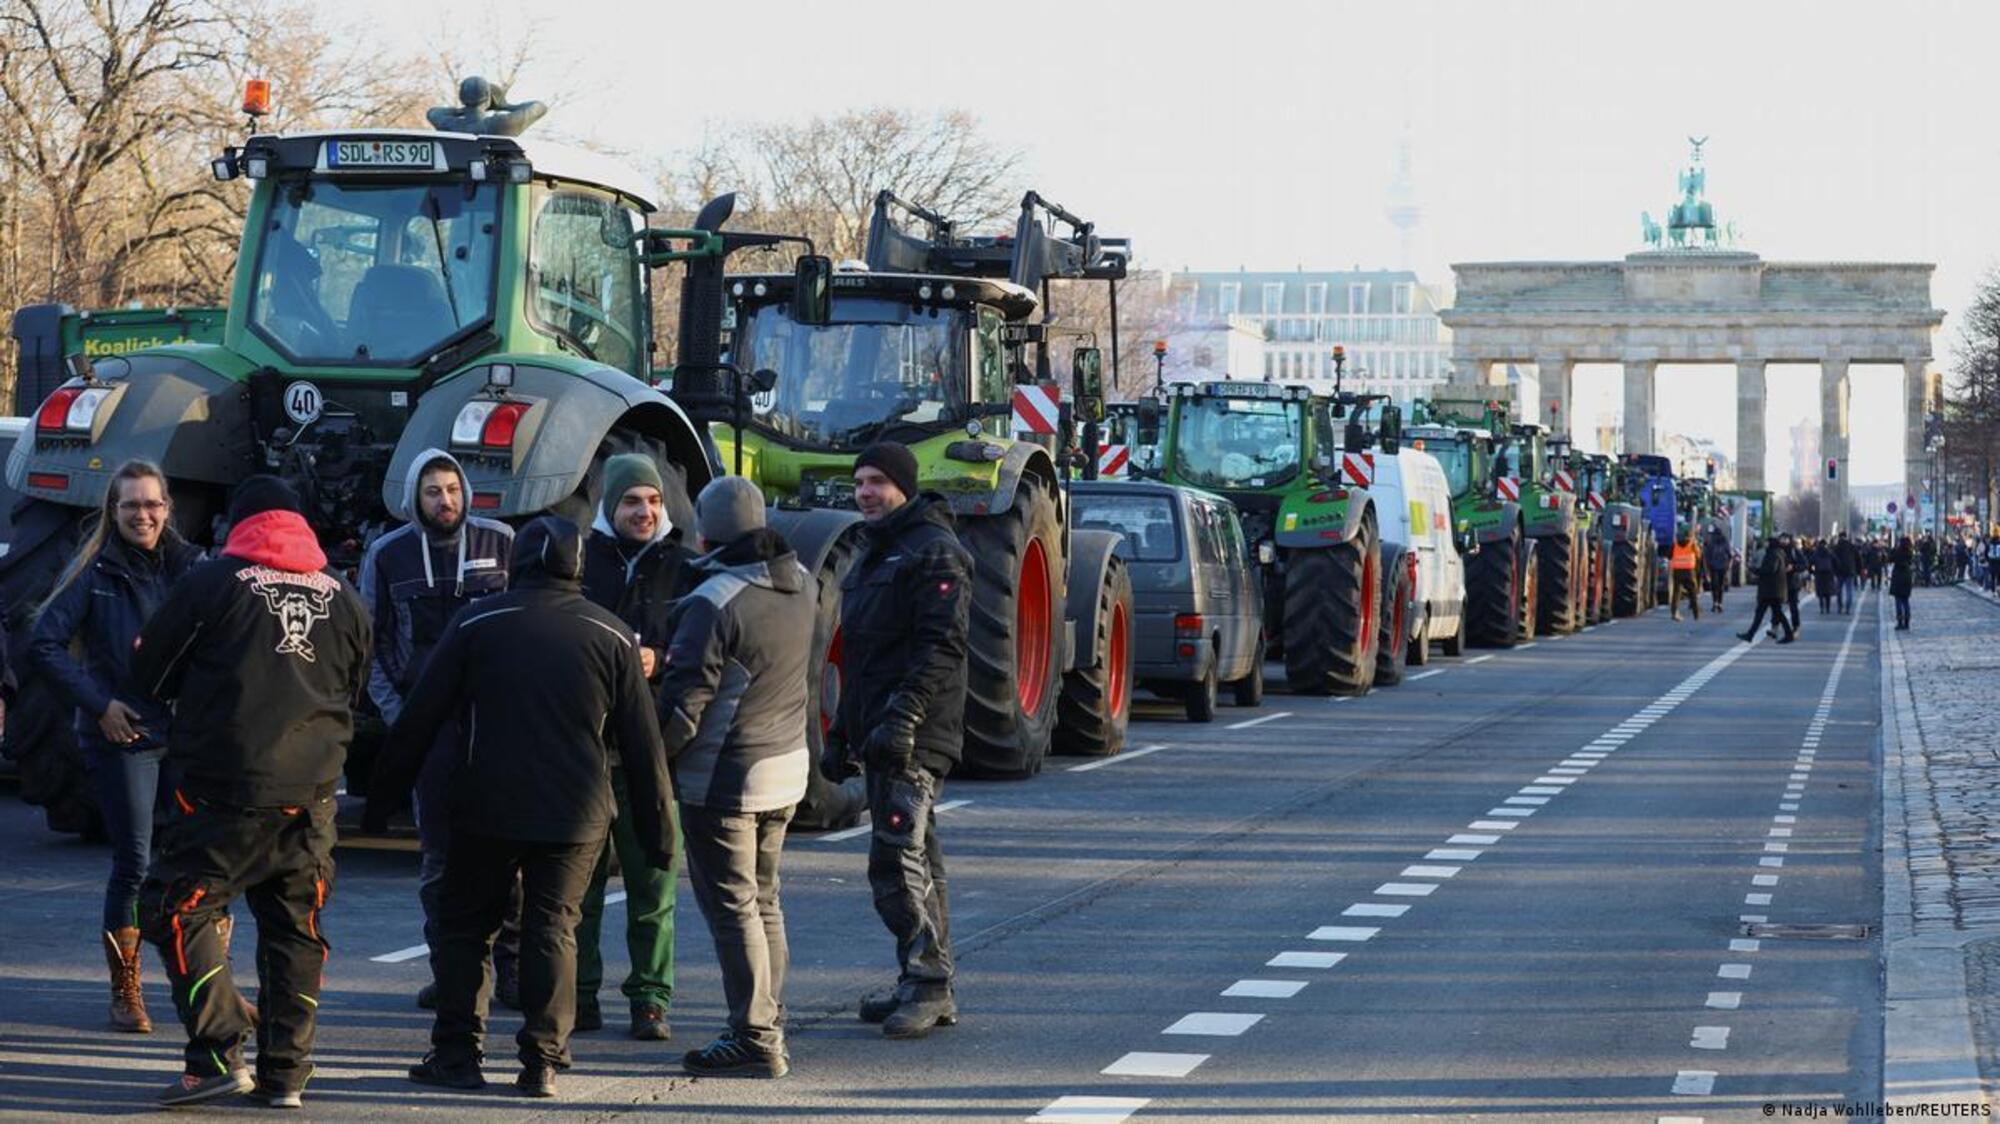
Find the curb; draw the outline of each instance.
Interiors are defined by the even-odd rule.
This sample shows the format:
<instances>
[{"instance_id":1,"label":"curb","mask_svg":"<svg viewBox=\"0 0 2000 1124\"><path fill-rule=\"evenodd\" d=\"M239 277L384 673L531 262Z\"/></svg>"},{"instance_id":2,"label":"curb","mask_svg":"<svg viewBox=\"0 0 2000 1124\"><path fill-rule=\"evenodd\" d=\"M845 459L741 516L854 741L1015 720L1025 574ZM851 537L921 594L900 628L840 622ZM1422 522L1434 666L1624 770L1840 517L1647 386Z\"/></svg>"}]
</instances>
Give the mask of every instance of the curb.
<instances>
[{"instance_id":1,"label":"curb","mask_svg":"<svg viewBox=\"0 0 2000 1124\"><path fill-rule=\"evenodd\" d=\"M1942 833L1929 800L1922 739L1899 642L1879 608L1882 812L1883 955L1884 959L1882 1101L1891 1107L1952 1106L1962 1113L1966 1105L1987 1105L1972 1026L1965 948L2000 936L1998 929L1916 934L1917 900L1950 893L1950 876L1942 861ZM1912 790L1925 796L1914 816L1905 796Z\"/></svg>"}]
</instances>

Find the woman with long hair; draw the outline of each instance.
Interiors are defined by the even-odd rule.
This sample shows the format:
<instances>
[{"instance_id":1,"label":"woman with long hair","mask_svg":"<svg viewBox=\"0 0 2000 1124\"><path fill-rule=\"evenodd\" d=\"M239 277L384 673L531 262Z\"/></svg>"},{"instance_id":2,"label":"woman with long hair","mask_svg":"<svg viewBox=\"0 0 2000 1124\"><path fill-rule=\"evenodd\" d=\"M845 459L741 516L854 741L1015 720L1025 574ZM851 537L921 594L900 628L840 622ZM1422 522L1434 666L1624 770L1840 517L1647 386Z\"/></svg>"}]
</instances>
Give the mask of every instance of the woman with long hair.
<instances>
[{"instance_id":1,"label":"woman with long hair","mask_svg":"<svg viewBox=\"0 0 2000 1124\"><path fill-rule=\"evenodd\" d=\"M162 780L167 714L161 707L115 697L127 671L133 640L175 580L202 558L168 523L172 512L166 477L156 465L134 459L114 472L94 526L38 612L28 656L75 707L75 732L94 781L112 851L112 867L103 902L103 943L112 985L110 1024L116 1030L146 1034L152 1029L140 989L140 940L136 917L138 891L147 870L156 810L171 790ZM72 654L72 643L81 645L81 661Z\"/></svg>"}]
</instances>

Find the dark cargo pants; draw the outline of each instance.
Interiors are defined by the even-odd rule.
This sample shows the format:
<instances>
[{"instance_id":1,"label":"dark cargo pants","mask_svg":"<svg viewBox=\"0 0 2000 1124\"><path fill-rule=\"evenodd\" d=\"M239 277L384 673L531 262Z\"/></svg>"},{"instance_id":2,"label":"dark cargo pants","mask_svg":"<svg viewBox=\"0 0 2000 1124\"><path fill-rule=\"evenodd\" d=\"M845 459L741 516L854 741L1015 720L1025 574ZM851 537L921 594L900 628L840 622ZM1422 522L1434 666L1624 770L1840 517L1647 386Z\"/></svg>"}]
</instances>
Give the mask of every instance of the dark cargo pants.
<instances>
[{"instance_id":1,"label":"dark cargo pants","mask_svg":"<svg viewBox=\"0 0 2000 1124\"><path fill-rule=\"evenodd\" d=\"M722 974L730 1029L741 1039L766 1050L783 1048L782 994L789 963L789 950L781 904L779 868L786 828L794 812L791 807L759 813L728 813L683 803L680 814L693 893L710 929Z\"/></svg>"},{"instance_id":2,"label":"dark cargo pants","mask_svg":"<svg viewBox=\"0 0 2000 1124\"><path fill-rule=\"evenodd\" d=\"M334 801L331 795L303 807L244 808L201 801L176 793L175 809L140 894L141 927L147 939L159 948L178 1014L189 1034L185 1071L206 1077L243 1068L243 1043L253 1029L235 983L215 923L240 893L256 920L260 1019L255 1025L257 1078L266 1087L296 1090L309 1078L323 968L328 950L319 922L333 883Z\"/></svg>"},{"instance_id":3,"label":"dark cargo pants","mask_svg":"<svg viewBox=\"0 0 2000 1124\"><path fill-rule=\"evenodd\" d=\"M919 767L909 770L918 794L914 828L906 845L884 839L885 805L891 776L871 767L865 779L873 825L867 874L878 914L895 938L900 972L898 994L904 999L948 989L954 974L949 942L949 914L946 870L935 828L935 807L941 786L940 778Z\"/></svg>"},{"instance_id":4,"label":"dark cargo pants","mask_svg":"<svg viewBox=\"0 0 2000 1124\"><path fill-rule=\"evenodd\" d=\"M431 1042L440 1059L456 1065L481 1058L489 992L487 962L517 881L522 898L520 989L524 1022L516 1037L523 1066L560 1069L569 1067L568 1043L576 1015L576 931L581 900L603 843L602 837L583 843L553 843L500 839L455 830L446 860L437 925L439 939L432 945L431 963L439 994Z\"/></svg>"}]
</instances>

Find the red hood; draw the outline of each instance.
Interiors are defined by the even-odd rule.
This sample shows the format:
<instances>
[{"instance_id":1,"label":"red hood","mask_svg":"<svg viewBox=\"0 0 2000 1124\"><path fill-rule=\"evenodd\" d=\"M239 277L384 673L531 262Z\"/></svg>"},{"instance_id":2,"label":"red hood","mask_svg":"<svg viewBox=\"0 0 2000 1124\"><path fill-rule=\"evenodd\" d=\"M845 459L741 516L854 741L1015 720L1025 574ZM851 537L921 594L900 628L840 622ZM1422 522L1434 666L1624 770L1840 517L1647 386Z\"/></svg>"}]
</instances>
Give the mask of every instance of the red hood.
<instances>
[{"instance_id":1,"label":"red hood","mask_svg":"<svg viewBox=\"0 0 2000 1124\"><path fill-rule=\"evenodd\" d=\"M326 567L327 560L312 529L299 513L273 509L250 517L232 527L223 551L225 555L241 558L287 572L300 573L319 571Z\"/></svg>"}]
</instances>

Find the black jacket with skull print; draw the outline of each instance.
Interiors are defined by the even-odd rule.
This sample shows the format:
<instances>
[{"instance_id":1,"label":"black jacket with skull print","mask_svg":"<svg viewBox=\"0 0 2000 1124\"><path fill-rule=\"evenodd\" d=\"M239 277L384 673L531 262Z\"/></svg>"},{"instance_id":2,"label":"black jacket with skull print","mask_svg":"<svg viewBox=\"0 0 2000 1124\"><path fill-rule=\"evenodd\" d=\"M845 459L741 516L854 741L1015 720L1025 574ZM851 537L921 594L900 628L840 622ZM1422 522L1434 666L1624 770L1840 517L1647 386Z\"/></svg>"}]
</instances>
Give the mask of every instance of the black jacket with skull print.
<instances>
[{"instance_id":1,"label":"black jacket with skull print","mask_svg":"<svg viewBox=\"0 0 2000 1124\"><path fill-rule=\"evenodd\" d=\"M167 751L184 797L247 807L298 806L332 794L344 765L353 727L353 707L366 681L371 635L367 610L353 588L332 572L306 520L294 512L271 510L245 519L233 527L220 556L193 569L175 587L135 639L128 675L131 694L173 704Z\"/></svg>"}]
</instances>

